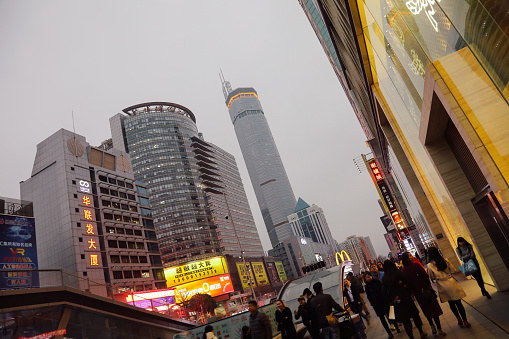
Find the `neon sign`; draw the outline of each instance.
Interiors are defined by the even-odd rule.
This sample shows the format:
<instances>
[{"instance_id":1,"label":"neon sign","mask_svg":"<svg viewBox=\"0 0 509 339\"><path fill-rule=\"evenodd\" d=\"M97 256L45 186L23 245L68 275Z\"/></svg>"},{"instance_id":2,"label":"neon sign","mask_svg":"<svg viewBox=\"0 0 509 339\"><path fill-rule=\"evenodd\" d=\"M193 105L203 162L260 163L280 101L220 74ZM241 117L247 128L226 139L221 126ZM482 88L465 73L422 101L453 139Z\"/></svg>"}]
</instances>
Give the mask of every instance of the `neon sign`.
<instances>
[{"instance_id":1,"label":"neon sign","mask_svg":"<svg viewBox=\"0 0 509 339\"><path fill-rule=\"evenodd\" d=\"M87 220L93 220L92 217L92 211L90 210L84 210L84 218Z\"/></svg>"},{"instance_id":2,"label":"neon sign","mask_svg":"<svg viewBox=\"0 0 509 339\"><path fill-rule=\"evenodd\" d=\"M99 264L98 259L98 255L96 254L91 254L90 257L90 265L93 266L98 266Z\"/></svg>"},{"instance_id":3,"label":"neon sign","mask_svg":"<svg viewBox=\"0 0 509 339\"><path fill-rule=\"evenodd\" d=\"M79 183L79 190L82 192L87 193L91 193L90 187L90 183L89 182L84 180L80 180Z\"/></svg>"},{"instance_id":4,"label":"neon sign","mask_svg":"<svg viewBox=\"0 0 509 339\"><path fill-rule=\"evenodd\" d=\"M347 261L351 261L351 258L348 253L344 250L340 251L342 252L336 252L335 257L337 265L340 265L341 262Z\"/></svg>"},{"instance_id":5,"label":"neon sign","mask_svg":"<svg viewBox=\"0 0 509 339\"><path fill-rule=\"evenodd\" d=\"M433 6L436 2L440 2L441 0L427 0L410 0L405 3L407 7L413 15L417 15L421 13L421 11L425 11L426 15L436 32L438 32L438 26L437 22L434 17L435 11Z\"/></svg>"},{"instance_id":6,"label":"neon sign","mask_svg":"<svg viewBox=\"0 0 509 339\"><path fill-rule=\"evenodd\" d=\"M384 177L382 172L378 166L375 160L374 160L370 162L369 163L369 167L373 175L373 176L377 182L381 181Z\"/></svg>"}]
</instances>

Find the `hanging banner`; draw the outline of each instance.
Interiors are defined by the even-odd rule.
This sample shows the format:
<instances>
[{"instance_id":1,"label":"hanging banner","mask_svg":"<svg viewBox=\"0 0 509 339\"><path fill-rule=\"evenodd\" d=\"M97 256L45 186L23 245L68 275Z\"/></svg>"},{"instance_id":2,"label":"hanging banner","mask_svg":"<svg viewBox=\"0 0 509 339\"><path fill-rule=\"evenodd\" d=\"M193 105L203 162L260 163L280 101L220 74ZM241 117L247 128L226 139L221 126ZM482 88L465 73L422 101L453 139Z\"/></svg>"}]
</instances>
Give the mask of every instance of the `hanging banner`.
<instances>
[{"instance_id":1,"label":"hanging banner","mask_svg":"<svg viewBox=\"0 0 509 339\"><path fill-rule=\"evenodd\" d=\"M242 283L242 287L245 289L248 289L250 285L249 286L249 282L251 279L252 286L254 287L256 286L256 282L253 274L253 270L251 268L250 263L246 263L247 268L249 272L251 278L249 281L249 279L243 264L242 262L238 262L236 263L238 272Z\"/></svg>"},{"instance_id":2,"label":"hanging banner","mask_svg":"<svg viewBox=\"0 0 509 339\"><path fill-rule=\"evenodd\" d=\"M263 262L252 262L251 265L258 285L267 285L270 283L269 282L265 269Z\"/></svg>"},{"instance_id":3,"label":"hanging banner","mask_svg":"<svg viewBox=\"0 0 509 339\"><path fill-rule=\"evenodd\" d=\"M277 271L278 274L282 282L284 282L288 280L284 267L282 262L275 262L276 267Z\"/></svg>"}]
</instances>

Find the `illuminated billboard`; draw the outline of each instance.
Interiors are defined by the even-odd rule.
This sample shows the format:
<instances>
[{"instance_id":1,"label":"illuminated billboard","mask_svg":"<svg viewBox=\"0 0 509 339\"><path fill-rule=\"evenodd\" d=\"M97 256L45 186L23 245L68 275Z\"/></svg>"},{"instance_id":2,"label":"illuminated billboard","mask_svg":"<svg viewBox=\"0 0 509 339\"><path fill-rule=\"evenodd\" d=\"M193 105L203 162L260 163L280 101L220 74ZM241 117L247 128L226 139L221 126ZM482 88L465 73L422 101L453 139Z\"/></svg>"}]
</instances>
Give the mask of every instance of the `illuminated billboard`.
<instances>
[{"instance_id":1,"label":"illuminated billboard","mask_svg":"<svg viewBox=\"0 0 509 339\"><path fill-rule=\"evenodd\" d=\"M284 267L282 262L275 262L276 267L277 271L278 274L282 282L284 282L288 280Z\"/></svg>"},{"instance_id":2,"label":"illuminated billboard","mask_svg":"<svg viewBox=\"0 0 509 339\"><path fill-rule=\"evenodd\" d=\"M249 281L251 281L253 287L255 287L256 283L250 263L246 263L247 269L249 272L250 280L246 272L246 270L243 263L241 262L237 262L236 264L240 279L241 279L242 285L243 288L246 289L250 287Z\"/></svg>"},{"instance_id":3,"label":"illuminated billboard","mask_svg":"<svg viewBox=\"0 0 509 339\"><path fill-rule=\"evenodd\" d=\"M0 269L0 289L26 288L31 286L34 287L39 287L39 278L38 273L28 272L37 268L37 254L36 243L35 222L34 218L16 216L12 215L0 215L0 256L1 260ZM27 271L12 271L9 270L25 270Z\"/></svg>"},{"instance_id":4,"label":"illuminated billboard","mask_svg":"<svg viewBox=\"0 0 509 339\"><path fill-rule=\"evenodd\" d=\"M164 272L168 287L178 286L177 285L194 281L222 274L229 273L227 265L224 257L215 257L202 260L190 262L183 265L170 267L164 269Z\"/></svg>"},{"instance_id":5,"label":"illuminated billboard","mask_svg":"<svg viewBox=\"0 0 509 339\"><path fill-rule=\"evenodd\" d=\"M232 292L234 291L230 276L229 274L222 274L222 275L211 277L197 281L192 282L177 286L174 291L175 295L175 300L177 304L190 300L195 294L208 294L213 297Z\"/></svg>"},{"instance_id":6,"label":"illuminated billboard","mask_svg":"<svg viewBox=\"0 0 509 339\"><path fill-rule=\"evenodd\" d=\"M267 285L270 283L269 282L265 269L263 262L252 262L251 265L258 285Z\"/></svg>"}]
</instances>

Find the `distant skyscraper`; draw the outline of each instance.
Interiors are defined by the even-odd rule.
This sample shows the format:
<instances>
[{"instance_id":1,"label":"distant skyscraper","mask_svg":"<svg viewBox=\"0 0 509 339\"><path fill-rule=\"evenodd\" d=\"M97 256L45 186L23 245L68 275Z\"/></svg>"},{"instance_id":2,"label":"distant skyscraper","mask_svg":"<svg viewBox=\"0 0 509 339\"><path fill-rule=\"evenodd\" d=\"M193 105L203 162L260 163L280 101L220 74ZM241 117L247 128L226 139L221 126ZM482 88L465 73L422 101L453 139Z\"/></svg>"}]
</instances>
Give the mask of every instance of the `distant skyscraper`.
<instances>
[{"instance_id":1,"label":"distant skyscraper","mask_svg":"<svg viewBox=\"0 0 509 339\"><path fill-rule=\"evenodd\" d=\"M317 242L323 244L334 245L334 241L333 239L322 209L314 204L310 206L303 200L300 197L295 208L294 213L288 216L288 219L291 223L292 230L294 234L303 237L311 238L313 242Z\"/></svg>"},{"instance_id":2,"label":"distant skyscraper","mask_svg":"<svg viewBox=\"0 0 509 339\"><path fill-rule=\"evenodd\" d=\"M353 264L361 264L365 267L368 267L372 261L376 260L376 257L372 257L372 253L368 247L371 247L374 255L376 255L370 241L369 237L358 237L354 235L347 237L345 241L339 244L340 250L344 250L348 253L352 260ZM368 243L367 245L366 240Z\"/></svg>"},{"instance_id":3,"label":"distant skyscraper","mask_svg":"<svg viewBox=\"0 0 509 339\"><path fill-rule=\"evenodd\" d=\"M241 255L230 220L223 218L227 215L223 193L229 203L241 245L247 256L263 256L263 249L251 213L234 158L229 154L216 146L203 141L196 125L196 118L190 110L180 105L166 102L153 102L136 105L123 110L124 114L116 114L110 120L114 148L122 149L130 154L135 178L146 183L151 205L163 262L167 266L223 254ZM219 197L213 195L205 189L211 187L220 189ZM220 216L213 213L225 213Z\"/></svg>"},{"instance_id":4,"label":"distant skyscraper","mask_svg":"<svg viewBox=\"0 0 509 339\"><path fill-rule=\"evenodd\" d=\"M294 194L266 119L256 91L252 88L239 88L232 90L230 83L222 78L223 88L227 106L250 177L272 246L276 245L283 240L278 238L277 228L284 226L285 230L289 229L287 216L292 213L296 203Z\"/></svg>"}]
</instances>

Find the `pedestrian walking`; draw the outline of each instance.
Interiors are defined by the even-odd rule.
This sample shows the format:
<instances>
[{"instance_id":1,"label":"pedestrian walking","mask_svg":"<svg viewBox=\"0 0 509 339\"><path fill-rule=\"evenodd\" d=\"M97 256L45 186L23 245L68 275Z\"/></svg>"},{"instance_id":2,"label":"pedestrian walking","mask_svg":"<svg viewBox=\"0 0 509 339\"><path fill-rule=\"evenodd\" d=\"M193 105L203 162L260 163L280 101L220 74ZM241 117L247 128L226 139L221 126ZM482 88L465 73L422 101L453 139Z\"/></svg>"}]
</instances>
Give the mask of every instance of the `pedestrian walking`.
<instances>
[{"instance_id":1,"label":"pedestrian walking","mask_svg":"<svg viewBox=\"0 0 509 339\"><path fill-rule=\"evenodd\" d=\"M420 263L417 263L416 260L411 253L405 252L402 256L403 267L402 272L412 290L413 294L430 325L433 335L437 335L442 338L447 334L442 331L440 319L439 317L443 314L443 312L437 300L437 296L431 285L430 278Z\"/></svg>"},{"instance_id":2,"label":"pedestrian walking","mask_svg":"<svg viewBox=\"0 0 509 339\"><path fill-rule=\"evenodd\" d=\"M270 324L270 320L268 318L266 314L258 310L258 305L256 301L252 300L248 302L248 309L250 313L249 320L252 338L261 339L272 339L273 337L272 328Z\"/></svg>"},{"instance_id":3,"label":"pedestrian walking","mask_svg":"<svg viewBox=\"0 0 509 339\"><path fill-rule=\"evenodd\" d=\"M350 281L347 278L344 282L343 296L345 297L350 308L353 312L366 320L369 326L370 322L368 316L362 313L363 310L362 307L363 302L362 301L359 293L356 286L352 285Z\"/></svg>"},{"instance_id":4,"label":"pedestrian walking","mask_svg":"<svg viewBox=\"0 0 509 339\"><path fill-rule=\"evenodd\" d=\"M347 274L347 278L355 288L359 294L361 299L361 306L364 311L366 316L369 317L370 313L364 300L364 288L362 282L359 278L354 276L353 272L350 272Z\"/></svg>"},{"instance_id":5,"label":"pedestrian walking","mask_svg":"<svg viewBox=\"0 0 509 339\"><path fill-rule=\"evenodd\" d=\"M377 264L372 264L370 267L370 271L373 279L377 279L381 282L382 279L384 274L383 270L381 271L378 266Z\"/></svg>"},{"instance_id":6,"label":"pedestrian walking","mask_svg":"<svg viewBox=\"0 0 509 339\"><path fill-rule=\"evenodd\" d=\"M430 247L428 250L429 262L427 268L428 274L432 281L436 281L439 296L442 303L448 302L451 310L457 318L458 324L461 328L464 326L468 328L472 326L470 324L467 320L466 313L461 299L465 297L466 294L461 286L453 276L452 274L455 270L449 261L442 256L436 247Z\"/></svg>"},{"instance_id":7,"label":"pedestrian walking","mask_svg":"<svg viewBox=\"0 0 509 339\"><path fill-rule=\"evenodd\" d=\"M389 312L390 308L389 302L384 296L382 290L382 284L380 280L373 278L372 272L366 272L364 276L365 286L365 292L368 299L376 314L379 318L384 328L388 334L389 339L395 338L394 337L388 324L386 318L388 319ZM394 321L394 326L398 333L402 332L401 331L396 321Z\"/></svg>"},{"instance_id":8,"label":"pedestrian walking","mask_svg":"<svg viewBox=\"0 0 509 339\"><path fill-rule=\"evenodd\" d=\"M311 303L313 311L316 315L318 325L322 331L322 339L337 339L337 326L331 326L328 321L327 316L331 315L333 308L340 312L344 312L344 309L334 300L330 294L324 294L322 284L321 282L316 282L313 286L316 296L311 299Z\"/></svg>"},{"instance_id":9,"label":"pedestrian walking","mask_svg":"<svg viewBox=\"0 0 509 339\"><path fill-rule=\"evenodd\" d=\"M282 300L277 300L276 303L277 310L276 311L275 318L278 325L278 331L280 331L283 339L294 339L296 336L296 331L292 316L291 310L286 306Z\"/></svg>"},{"instance_id":10,"label":"pedestrian walking","mask_svg":"<svg viewBox=\"0 0 509 339\"><path fill-rule=\"evenodd\" d=\"M298 299L299 305L298 310L294 310L295 319L297 320L301 318L303 323L308 331L310 335L313 339L320 339L320 332L316 322L317 321L312 319L314 318L312 308L310 302L306 303L306 298L302 294Z\"/></svg>"},{"instance_id":11,"label":"pedestrian walking","mask_svg":"<svg viewBox=\"0 0 509 339\"><path fill-rule=\"evenodd\" d=\"M420 334L420 338L426 338L427 334L422 330L422 320L420 319L419 312L412 298L410 288L403 273L397 270L396 264L387 259L384 263L384 276L382 279L382 290L384 294L389 301L390 305L394 307L395 319L398 323L403 323L406 333L410 339L414 339L411 320L412 319Z\"/></svg>"},{"instance_id":12,"label":"pedestrian walking","mask_svg":"<svg viewBox=\"0 0 509 339\"><path fill-rule=\"evenodd\" d=\"M487 299L491 299L490 295L485 288L484 282L481 271L480 266L473 249L473 246L462 237L458 237L457 242L458 247L456 249L457 254L461 259L463 263L467 263L470 259L475 263L477 267L477 271L474 273L472 275L481 289L482 295L487 297Z\"/></svg>"}]
</instances>

